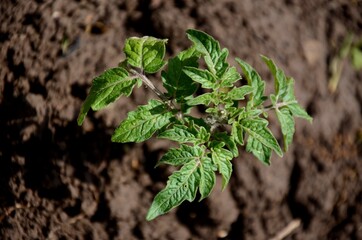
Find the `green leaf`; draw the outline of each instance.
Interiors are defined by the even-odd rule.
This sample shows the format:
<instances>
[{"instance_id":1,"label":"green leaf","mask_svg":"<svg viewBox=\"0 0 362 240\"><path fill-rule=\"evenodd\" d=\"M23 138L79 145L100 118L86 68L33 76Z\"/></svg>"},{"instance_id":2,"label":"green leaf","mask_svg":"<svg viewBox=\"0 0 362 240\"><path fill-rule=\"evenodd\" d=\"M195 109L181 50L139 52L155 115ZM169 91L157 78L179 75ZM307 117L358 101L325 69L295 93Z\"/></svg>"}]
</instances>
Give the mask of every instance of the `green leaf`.
<instances>
[{"instance_id":1,"label":"green leaf","mask_svg":"<svg viewBox=\"0 0 362 240\"><path fill-rule=\"evenodd\" d=\"M277 99L275 95L274 94L270 94L270 96L269 96L273 106L276 107L277 103Z\"/></svg>"},{"instance_id":2,"label":"green leaf","mask_svg":"<svg viewBox=\"0 0 362 240\"><path fill-rule=\"evenodd\" d=\"M188 66L191 67L197 67L198 65L197 61L199 57L199 53L192 47L187 50L183 51L173 58L168 61L168 67L167 71L162 71L162 78L163 84L167 91L169 96L175 99L180 99L192 95L197 89L198 85L188 76L183 72L184 67Z\"/></svg>"},{"instance_id":3,"label":"green leaf","mask_svg":"<svg viewBox=\"0 0 362 240\"><path fill-rule=\"evenodd\" d=\"M204 153L204 149L198 146L190 146L182 144L179 148L171 148L159 161L157 165L162 164L169 164L174 166L178 166L183 165L191 161L196 161L196 160L201 158Z\"/></svg>"},{"instance_id":4,"label":"green leaf","mask_svg":"<svg viewBox=\"0 0 362 240\"><path fill-rule=\"evenodd\" d=\"M308 120L310 122L312 122L313 118L298 104L298 103L288 104L288 108L293 115L294 116L302 118Z\"/></svg>"},{"instance_id":5,"label":"green leaf","mask_svg":"<svg viewBox=\"0 0 362 240\"><path fill-rule=\"evenodd\" d=\"M170 129L166 130L158 135L159 138L163 138L182 143L193 143L195 144L200 143L200 139L197 132L183 125L175 125Z\"/></svg>"},{"instance_id":6,"label":"green leaf","mask_svg":"<svg viewBox=\"0 0 362 240\"><path fill-rule=\"evenodd\" d=\"M292 102L296 100L294 93L294 79L289 77L288 77L286 81L287 81L287 86L286 91L282 98L282 101L285 102Z\"/></svg>"},{"instance_id":7,"label":"green leaf","mask_svg":"<svg viewBox=\"0 0 362 240\"><path fill-rule=\"evenodd\" d=\"M294 119L291 113L288 109L289 108L283 108L279 109L276 109L276 113L280 124L283 136L284 144L284 150L285 152L288 150L288 146L292 143L293 137L295 130L295 124Z\"/></svg>"},{"instance_id":8,"label":"green leaf","mask_svg":"<svg viewBox=\"0 0 362 240\"><path fill-rule=\"evenodd\" d=\"M215 65L216 75L218 78L222 77L225 73L229 65L226 61L229 53L228 49L225 48L224 47L218 55L218 57L215 61Z\"/></svg>"},{"instance_id":9,"label":"green leaf","mask_svg":"<svg viewBox=\"0 0 362 240\"><path fill-rule=\"evenodd\" d=\"M226 110L229 114L228 124L232 124L238 116L243 115L243 114L245 111L245 107L227 107L225 108Z\"/></svg>"},{"instance_id":10,"label":"green leaf","mask_svg":"<svg viewBox=\"0 0 362 240\"><path fill-rule=\"evenodd\" d=\"M233 137L229 136L226 132L216 132L218 133L214 133L214 135L215 139L216 139L223 142L232 153L234 157L237 157L239 155L238 150L238 149L235 142Z\"/></svg>"},{"instance_id":11,"label":"green leaf","mask_svg":"<svg viewBox=\"0 0 362 240\"><path fill-rule=\"evenodd\" d=\"M200 95L194 98L188 98L187 103L187 104L191 106L198 105L202 104L208 106L210 103L214 102L215 98L215 94L213 93L206 93L201 95Z\"/></svg>"},{"instance_id":12,"label":"green leaf","mask_svg":"<svg viewBox=\"0 0 362 240\"><path fill-rule=\"evenodd\" d=\"M217 166L218 166L218 170L222 176L222 189L225 189L230 179L232 171L232 165L230 161L232 160L233 156L233 154L229 151L225 149L221 148L214 148L216 149L212 149L212 159Z\"/></svg>"},{"instance_id":13,"label":"green leaf","mask_svg":"<svg viewBox=\"0 0 362 240\"><path fill-rule=\"evenodd\" d=\"M213 141L210 142L208 147L212 149L214 149L223 148L225 145L225 143L223 142L213 140Z\"/></svg>"},{"instance_id":14,"label":"green leaf","mask_svg":"<svg viewBox=\"0 0 362 240\"><path fill-rule=\"evenodd\" d=\"M266 146L256 139L249 135L248 140L247 138L246 151L249 152L250 152L261 161L265 164L270 166L271 150L272 149Z\"/></svg>"},{"instance_id":15,"label":"green leaf","mask_svg":"<svg viewBox=\"0 0 362 240\"><path fill-rule=\"evenodd\" d=\"M134 37L128 38L123 49L126 55L128 64L134 67L142 69L145 73L154 73L160 70L166 63L163 59L165 54L165 46L167 42L167 39L159 39L152 37L147 36L142 38Z\"/></svg>"},{"instance_id":16,"label":"green leaf","mask_svg":"<svg viewBox=\"0 0 362 240\"><path fill-rule=\"evenodd\" d=\"M236 143L240 145L244 145L244 138L243 134L244 135L242 126L237 122L234 122L232 125L232 129L231 133L233 138Z\"/></svg>"},{"instance_id":17,"label":"green leaf","mask_svg":"<svg viewBox=\"0 0 362 240\"><path fill-rule=\"evenodd\" d=\"M228 64L226 61L228 54L228 50L224 48L224 49L220 50L220 46L218 41L217 41L212 37L204 32L192 29L188 29L187 34L188 38L194 43L196 48L200 53L204 55L204 58L207 66L211 73L217 76L217 77L221 77L225 72L228 66Z\"/></svg>"},{"instance_id":18,"label":"green leaf","mask_svg":"<svg viewBox=\"0 0 362 240\"><path fill-rule=\"evenodd\" d=\"M200 141L196 144L206 143L205 142L209 141L210 137L210 133L206 128L202 126L198 126L195 124L193 125L194 131L198 132L197 133L197 136L199 140Z\"/></svg>"},{"instance_id":19,"label":"green leaf","mask_svg":"<svg viewBox=\"0 0 362 240\"><path fill-rule=\"evenodd\" d=\"M247 63L238 58L234 59L237 61L242 69L243 73L247 79L248 85L252 87L253 91L251 95L248 104L251 109L252 108L261 105L266 99L264 95L265 86L265 82L261 79L260 75Z\"/></svg>"},{"instance_id":20,"label":"green leaf","mask_svg":"<svg viewBox=\"0 0 362 240\"><path fill-rule=\"evenodd\" d=\"M175 172L170 176L168 181L166 187L156 195L150 208L147 214L146 220L150 221L158 216L166 213L172 209L180 205L183 201L187 200L191 202L195 199L197 191L200 181L200 174L197 162L191 161L183 166L180 170Z\"/></svg>"},{"instance_id":21,"label":"green leaf","mask_svg":"<svg viewBox=\"0 0 362 240\"><path fill-rule=\"evenodd\" d=\"M175 125L170 129L168 129L163 132L162 132L159 134L158 135L159 138L163 138L182 143L188 143L186 142L194 143L198 141L198 139L195 133L191 132L186 126L180 125Z\"/></svg>"},{"instance_id":22,"label":"green leaf","mask_svg":"<svg viewBox=\"0 0 362 240\"><path fill-rule=\"evenodd\" d=\"M213 168L213 164L210 158L203 158L200 165L200 180L199 191L201 195L200 201L209 196L215 184L216 180L216 178L215 173Z\"/></svg>"},{"instance_id":23,"label":"green leaf","mask_svg":"<svg viewBox=\"0 0 362 240\"><path fill-rule=\"evenodd\" d=\"M270 130L267 127L267 121L260 119L246 119L241 122L241 125L245 132L249 134L256 141L258 141L265 146L274 150L279 156L283 156L283 155L282 151L277 141Z\"/></svg>"},{"instance_id":24,"label":"green leaf","mask_svg":"<svg viewBox=\"0 0 362 240\"><path fill-rule=\"evenodd\" d=\"M113 102L121 96L129 96L138 80L136 77L130 76L124 68L119 67L107 70L99 76L94 79L91 87L90 92L82 106L80 113L78 117L78 125L82 124L90 108L94 110L98 110L103 108L109 104Z\"/></svg>"},{"instance_id":25,"label":"green leaf","mask_svg":"<svg viewBox=\"0 0 362 240\"><path fill-rule=\"evenodd\" d=\"M245 111L240 112L239 116L238 117L239 120L247 119L258 118L261 113L262 115L263 111L262 109L254 108L253 109ZM259 118L259 120L263 120L261 119ZM268 121L266 120L265 120L266 122Z\"/></svg>"},{"instance_id":26,"label":"green leaf","mask_svg":"<svg viewBox=\"0 0 362 240\"><path fill-rule=\"evenodd\" d=\"M270 71L271 71L274 78L275 92L277 99L280 95L281 99L286 93L287 87L286 75L285 77L284 71L277 67L273 60L270 59L265 56L261 56L264 61L268 67Z\"/></svg>"},{"instance_id":27,"label":"green leaf","mask_svg":"<svg viewBox=\"0 0 362 240\"><path fill-rule=\"evenodd\" d=\"M207 129L209 129L209 127L204 120L205 119L199 118L198 118L188 115L184 115L184 119L188 125L189 123L195 130L195 126L203 127Z\"/></svg>"},{"instance_id":28,"label":"green leaf","mask_svg":"<svg viewBox=\"0 0 362 240\"><path fill-rule=\"evenodd\" d=\"M284 104L288 107L289 111L291 112L293 116L302 118L307 120L310 122L312 122L313 118L300 106L296 100L294 93L294 79L292 78L287 78L287 88L286 93L283 97L282 99ZM275 105L277 104L272 103Z\"/></svg>"},{"instance_id":29,"label":"green leaf","mask_svg":"<svg viewBox=\"0 0 362 240\"><path fill-rule=\"evenodd\" d=\"M250 86L248 85L246 85L238 88L234 88L227 93L227 97L233 100L242 100L246 98L244 97L248 94L252 93L254 89Z\"/></svg>"},{"instance_id":30,"label":"green leaf","mask_svg":"<svg viewBox=\"0 0 362 240\"><path fill-rule=\"evenodd\" d=\"M186 75L190 77L192 80L201 84L203 88L212 89L214 89L216 86L216 80L212 73L206 70L202 70L197 68L191 67L185 67L183 71Z\"/></svg>"},{"instance_id":31,"label":"green leaf","mask_svg":"<svg viewBox=\"0 0 362 240\"><path fill-rule=\"evenodd\" d=\"M173 116L172 112L166 107L164 103L156 100L150 100L148 104L143 106L138 107L135 111L129 113L127 118L121 122L120 126L116 129L112 137L112 142L140 142L144 141L148 139L158 130L170 123L170 120Z\"/></svg>"},{"instance_id":32,"label":"green leaf","mask_svg":"<svg viewBox=\"0 0 362 240\"><path fill-rule=\"evenodd\" d=\"M235 67L229 67L226 72L222 75L221 80L220 87L232 87L235 82L241 79L241 77L239 73L237 71Z\"/></svg>"}]
</instances>

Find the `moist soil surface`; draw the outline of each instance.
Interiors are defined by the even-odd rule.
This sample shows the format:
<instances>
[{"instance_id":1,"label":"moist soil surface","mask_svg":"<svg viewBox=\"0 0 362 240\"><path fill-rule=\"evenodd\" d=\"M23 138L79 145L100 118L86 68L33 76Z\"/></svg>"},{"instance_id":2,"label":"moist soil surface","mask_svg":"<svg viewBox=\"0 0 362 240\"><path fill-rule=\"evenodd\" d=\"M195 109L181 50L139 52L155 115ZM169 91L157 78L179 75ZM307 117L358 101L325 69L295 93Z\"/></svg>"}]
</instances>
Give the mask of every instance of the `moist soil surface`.
<instances>
[{"instance_id":1,"label":"moist soil surface","mask_svg":"<svg viewBox=\"0 0 362 240\"><path fill-rule=\"evenodd\" d=\"M301 223L286 234L288 239L362 239L362 72L354 69L348 57L343 61L343 69L336 90L331 92L327 85L331 75L329 67L349 33L362 37L362 2L358 0L255 1L207 0L68 1L19 1L1 0L0 8L0 239L260 239L269 239L276 236L291 223ZM169 39L167 46L167 58L190 45L184 32L189 28L195 28L208 32L230 50L229 60L235 65L234 57L239 57L254 66L267 81L269 93L273 84L270 74L260 58L260 54L271 57L289 75L295 77L296 98L314 118L313 124L298 119L293 143L282 159L273 154L271 167L267 167L240 148L240 157L233 160L233 173L229 186L222 192L219 176L217 186L209 198L200 202L188 202L151 222L144 219L154 196L165 184L172 169L165 167L153 168L157 161L170 146L170 142L152 139L144 143L130 144L111 144L111 136L114 129L129 111L155 97L148 89L138 88L130 98L122 98L103 111L90 112L83 126L77 126L76 119L94 77L108 68L116 66L123 57L122 48L126 37L147 35ZM281 142L276 121L272 117L271 127ZM156 77L151 79L161 85Z\"/></svg>"}]
</instances>

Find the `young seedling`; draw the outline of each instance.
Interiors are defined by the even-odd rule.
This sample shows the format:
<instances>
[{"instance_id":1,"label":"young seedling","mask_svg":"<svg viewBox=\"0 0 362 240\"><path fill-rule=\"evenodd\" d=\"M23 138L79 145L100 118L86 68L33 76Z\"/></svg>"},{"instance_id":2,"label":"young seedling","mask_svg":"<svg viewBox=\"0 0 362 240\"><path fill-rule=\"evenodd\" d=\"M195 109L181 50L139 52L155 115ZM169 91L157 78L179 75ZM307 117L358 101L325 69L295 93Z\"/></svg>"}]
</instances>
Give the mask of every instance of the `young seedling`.
<instances>
[{"instance_id":1,"label":"young seedling","mask_svg":"<svg viewBox=\"0 0 362 240\"><path fill-rule=\"evenodd\" d=\"M141 38L133 37L127 39L123 50L127 58L116 67L109 69L94 79L90 92L82 106L78 119L78 125L82 124L86 115L90 108L95 111L102 109L122 96L130 96L135 86L146 85L159 99L152 99L146 104L129 113L126 119L122 121L112 136L112 142L143 142L156 134L159 138L168 139L179 143L179 148L171 148L156 164L167 164L179 167L170 177L165 188L156 195L147 215L147 220L151 220L178 206L185 200L194 201L198 191L201 200L209 196L215 184L217 171L222 177L222 189L226 187L232 173L232 159L239 156L238 146L243 146L264 164L269 165L272 151L282 156L283 152L278 142L268 127L268 115L270 110L274 110L279 121L283 138L284 152L292 142L295 126L294 117L299 117L312 121L312 119L298 103L294 95L294 79L285 76L284 72L270 59L262 55L262 57L275 79L275 93L268 97L264 95L265 83L259 75L250 65L238 58L236 60L246 80L247 84L241 86L241 77L236 68L227 62L228 50L220 47L219 42L204 32L191 29L186 32L193 45L167 61L164 60L166 40L147 36ZM167 64L167 69L161 72L162 81L166 92L157 89L147 76L161 71ZM192 116L191 109L202 104L204 111L204 118ZM204 61L205 69L199 67L200 60ZM270 106L262 105L270 99Z\"/></svg>"}]
</instances>

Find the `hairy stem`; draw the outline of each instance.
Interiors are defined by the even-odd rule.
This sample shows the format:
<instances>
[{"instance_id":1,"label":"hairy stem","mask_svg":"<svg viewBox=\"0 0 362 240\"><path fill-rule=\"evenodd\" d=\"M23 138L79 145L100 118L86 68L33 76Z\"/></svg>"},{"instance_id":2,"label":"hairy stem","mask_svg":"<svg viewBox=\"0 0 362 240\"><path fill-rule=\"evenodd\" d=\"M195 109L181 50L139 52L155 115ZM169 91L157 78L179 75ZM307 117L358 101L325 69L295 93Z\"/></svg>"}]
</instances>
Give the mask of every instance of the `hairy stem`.
<instances>
[{"instance_id":1,"label":"hairy stem","mask_svg":"<svg viewBox=\"0 0 362 240\"><path fill-rule=\"evenodd\" d=\"M155 86L145 75L140 73L135 70L131 69L130 72L135 75L135 76L140 78L145 85L152 91L165 103L172 109L174 109L176 108L172 101L173 100L170 100L156 87Z\"/></svg>"},{"instance_id":2,"label":"hairy stem","mask_svg":"<svg viewBox=\"0 0 362 240\"><path fill-rule=\"evenodd\" d=\"M297 103L297 101L293 100L294 101L282 102L276 103L276 105L269 105L263 108L264 112L266 112L272 110L277 109L281 107L286 106L290 104Z\"/></svg>"}]
</instances>

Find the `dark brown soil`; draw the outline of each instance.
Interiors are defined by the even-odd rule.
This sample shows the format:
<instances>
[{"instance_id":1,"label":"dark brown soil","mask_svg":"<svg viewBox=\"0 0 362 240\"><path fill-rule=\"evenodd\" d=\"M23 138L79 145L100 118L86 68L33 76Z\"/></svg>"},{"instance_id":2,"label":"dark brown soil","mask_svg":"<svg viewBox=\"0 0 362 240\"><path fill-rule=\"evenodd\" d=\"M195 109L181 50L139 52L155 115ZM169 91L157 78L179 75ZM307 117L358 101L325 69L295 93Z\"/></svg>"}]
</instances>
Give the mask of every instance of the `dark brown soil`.
<instances>
[{"instance_id":1,"label":"dark brown soil","mask_svg":"<svg viewBox=\"0 0 362 240\"><path fill-rule=\"evenodd\" d=\"M336 93L328 92L329 64L349 32L362 37L362 2L358 0L254 1L211 0L65 1L28 1L2 0L0 4L0 239L253 239L267 239L275 236L293 220L300 219L302 224L289 234L287 239L362 239L362 73L353 69L347 60ZM155 194L163 187L170 172L167 168L154 169L154 164L170 143L154 139L143 144L114 144L109 140L113 130L129 111L153 96L144 89L139 89L130 99L122 98L106 110L90 114L82 128L77 126L76 117L89 89L93 77L108 68L115 66L122 58L121 51L126 37L148 35L168 39L169 56L190 44L185 35L187 28L195 28L206 31L220 40L221 44L230 49L232 60L236 55L254 65L266 79L271 77L259 58L259 53L271 57L290 75L296 79L296 96L314 118L313 125L298 120L294 144L282 160L274 155L271 167L266 167L249 154L244 153L234 162L234 172L229 187L221 193L219 184L210 198L199 203L186 203L170 213L151 222L145 222L145 215Z\"/></svg>"}]
</instances>

